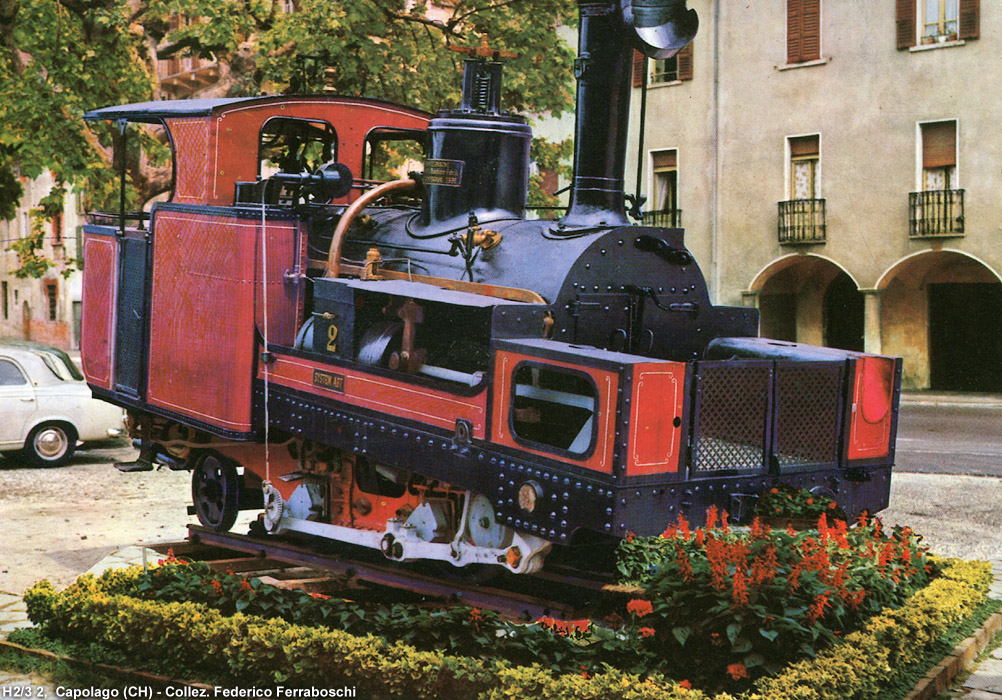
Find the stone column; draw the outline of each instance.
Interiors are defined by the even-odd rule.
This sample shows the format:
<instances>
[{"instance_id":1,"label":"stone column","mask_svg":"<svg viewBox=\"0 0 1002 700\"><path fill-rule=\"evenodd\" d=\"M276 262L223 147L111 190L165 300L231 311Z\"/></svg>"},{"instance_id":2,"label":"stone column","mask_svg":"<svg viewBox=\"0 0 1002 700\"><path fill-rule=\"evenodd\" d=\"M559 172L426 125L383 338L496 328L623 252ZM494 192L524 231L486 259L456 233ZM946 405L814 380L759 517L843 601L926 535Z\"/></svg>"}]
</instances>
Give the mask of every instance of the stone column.
<instances>
[{"instance_id":1,"label":"stone column","mask_svg":"<svg viewBox=\"0 0 1002 700\"><path fill-rule=\"evenodd\" d=\"M881 330L882 326L881 319L881 289L859 289L864 296L864 352L875 354L881 354L882 350Z\"/></svg>"}]
</instances>

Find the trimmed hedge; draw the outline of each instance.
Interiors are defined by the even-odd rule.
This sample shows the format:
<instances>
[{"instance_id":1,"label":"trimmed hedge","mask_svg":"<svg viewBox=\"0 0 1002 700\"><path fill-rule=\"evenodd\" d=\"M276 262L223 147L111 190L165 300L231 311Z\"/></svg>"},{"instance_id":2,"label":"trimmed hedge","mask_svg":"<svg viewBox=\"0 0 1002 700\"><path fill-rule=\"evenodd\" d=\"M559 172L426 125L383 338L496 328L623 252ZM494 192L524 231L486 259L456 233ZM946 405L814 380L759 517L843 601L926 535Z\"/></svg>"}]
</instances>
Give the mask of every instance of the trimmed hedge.
<instances>
[{"instance_id":1,"label":"trimmed hedge","mask_svg":"<svg viewBox=\"0 0 1002 700\"><path fill-rule=\"evenodd\" d=\"M862 629L810 659L794 663L777 676L763 678L741 696L715 695L684 687L662 676L641 677L609 668L594 675L555 674L538 666L514 667L509 664L421 651L371 635L356 636L333 630L308 627L236 613L227 617L208 607L192 603L155 603L121 595L141 573L138 569L110 572L99 578L84 576L60 594L45 580L34 586L24 595L30 618L53 636L90 640L119 650L133 650L139 662L156 663L177 673L215 679L239 679L241 686L357 686L360 697L467 698L493 700L581 698L585 700L819 700L868 699L898 674L900 668L921 658L923 650L985 603L992 573L988 563L945 560L939 578L909 598L903 607L876 615Z\"/></svg>"}]
</instances>

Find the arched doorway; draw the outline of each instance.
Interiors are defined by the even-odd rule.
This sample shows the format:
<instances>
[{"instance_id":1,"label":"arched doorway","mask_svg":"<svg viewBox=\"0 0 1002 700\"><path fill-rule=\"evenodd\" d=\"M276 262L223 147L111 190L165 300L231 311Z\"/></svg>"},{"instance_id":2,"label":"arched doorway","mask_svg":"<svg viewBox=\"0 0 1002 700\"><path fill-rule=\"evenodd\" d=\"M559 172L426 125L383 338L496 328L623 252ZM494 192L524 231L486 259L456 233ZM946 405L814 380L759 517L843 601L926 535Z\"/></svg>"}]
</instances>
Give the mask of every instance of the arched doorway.
<instances>
[{"instance_id":1,"label":"arched doorway","mask_svg":"<svg viewBox=\"0 0 1002 700\"><path fill-rule=\"evenodd\" d=\"M757 302L760 313L760 335L768 338L856 350L863 350L864 301L855 281L845 270L831 260L816 255L793 255L776 261L759 273L750 289L758 292Z\"/></svg>"},{"instance_id":2,"label":"arched doorway","mask_svg":"<svg viewBox=\"0 0 1002 700\"><path fill-rule=\"evenodd\" d=\"M844 272L840 272L829 284L824 296L823 309L824 345L829 347L862 352L864 348L864 298L850 276Z\"/></svg>"},{"instance_id":3,"label":"arched doorway","mask_svg":"<svg viewBox=\"0 0 1002 700\"><path fill-rule=\"evenodd\" d=\"M982 262L961 251L942 250L922 252L901 260L885 273L878 283L882 299L881 310L885 331L884 353L905 357L903 386L948 391L1002 392L1002 284L998 275Z\"/></svg>"}]
</instances>

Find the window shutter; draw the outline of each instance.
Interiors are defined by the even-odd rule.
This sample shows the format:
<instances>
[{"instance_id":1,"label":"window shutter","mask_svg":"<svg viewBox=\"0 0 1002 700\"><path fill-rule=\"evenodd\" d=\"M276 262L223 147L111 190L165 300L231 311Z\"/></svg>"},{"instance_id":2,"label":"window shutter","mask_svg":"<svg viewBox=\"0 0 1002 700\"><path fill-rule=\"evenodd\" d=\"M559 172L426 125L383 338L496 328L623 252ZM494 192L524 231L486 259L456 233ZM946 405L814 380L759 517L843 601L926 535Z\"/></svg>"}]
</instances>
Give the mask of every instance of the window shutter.
<instances>
[{"instance_id":1,"label":"window shutter","mask_svg":"<svg viewBox=\"0 0 1002 700\"><path fill-rule=\"evenodd\" d=\"M646 66L645 55L639 51L634 50L633 59L633 87L642 87L644 82L644 71Z\"/></svg>"},{"instance_id":2,"label":"window shutter","mask_svg":"<svg viewBox=\"0 0 1002 700\"><path fill-rule=\"evenodd\" d=\"M916 0L896 0L896 36L897 50L906 49L916 44Z\"/></svg>"},{"instance_id":3,"label":"window shutter","mask_svg":"<svg viewBox=\"0 0 1002 700\"><path fill-rule=\"evenodd\" d=\"M787 0L787 64L800 63L802 52L803 0Z\"/></svg>"},{"instance_id":4,"label":"window shutter","mask_svg":"<svg viewBox=\"0 0 1002 700\"><path fill-rule=\"evenodd\" d=\"M817 157L819 154L819 135L815 135L789 138L790 154L792 158L807 157Z\"/></svg>"},{"instance_id":5,"label":"window shutter","mask_svg":"<svg viewBox=\"0 0 1002 700\"><path fill-rule=\"evenodd\" d=\"M677 76L679 81L689 80L693 80L693 45L690 41L677 55Z\"/></svg>"},{"instance_id":6,"label":"window shutter","mask_svg":"<svg viewBox=\"0 0 1002 700\"><path fill-rule=\"evenodd\" d=\"M821 56L820 41L821 37L820 16L820 0L801 0L802 20L801 49L800 61L818 60Z\"/></svg>"},{"instance_id":7,"label":"window shutter","mask_svg":"<svg viewBox=\"0 0 1002 700\"><path fill-rule=\"evenodd\" d=\"M980 0L960 0L959 13L959 38L964 39L975 39L979 38L980 17Z\"/></svg>"},{"instance_id":8,"label":"window shutter","mask_svg":"<svg viewBox=\"0 0 1002 700\"><path fill-rule=\"evenodd\" d=\"M936 168L952 166L956 165L956 120L925 124L921 125L923 168Z\"/></svg>"},{"instance_id":9,"label":"window shutter","mask_svg":"<svg viewBox=\"0 0 1002 700\"><path fill-rule=\"evenodd\" d=\"M671 148L670 150L656 151L652 153L652 165L654 170L662 170L675 169L677 166L677 150Z\"/></svg>"}]
</instances>

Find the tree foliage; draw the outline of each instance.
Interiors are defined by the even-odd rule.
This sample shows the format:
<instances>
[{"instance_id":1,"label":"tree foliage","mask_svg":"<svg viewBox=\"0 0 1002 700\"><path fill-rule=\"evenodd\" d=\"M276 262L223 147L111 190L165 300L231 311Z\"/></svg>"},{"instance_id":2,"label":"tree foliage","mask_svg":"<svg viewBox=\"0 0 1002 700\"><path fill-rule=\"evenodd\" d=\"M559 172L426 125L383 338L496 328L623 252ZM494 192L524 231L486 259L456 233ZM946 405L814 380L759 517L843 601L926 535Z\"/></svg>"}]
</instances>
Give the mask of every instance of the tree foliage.
<instances>
[{"instance_id":1,"label":"tree foliage","mask_svg":"<svg viewBox=\"0 0 1002 700\"><path fill-rule=\"evenodd\" d=\"M506 66L503 100L508 109L521 113L558 115L572 106L571 49L556 33L556 26L575 23L575 0L441 0L430 7L426 0L123 0L0 0L0 218L11 218L22 193L18 177L33 178L50 169L58 188L81 187L87 208L112 207L118 195L111 150L117 132L113 125L83 122L82 113L97 107L163 98L155 68L157 60L178 56L197 56L218 62L219 78L196 96L252 95L267 92L320 92L326 85L339 94L374 97L429 110L459 104L462 56L449 50L453 45L474 46L487 34L491 47L518 53ZM129 153L130 201L142 202L170 186L163 139L147 133Z\"/></svg>"}]
</instances>

